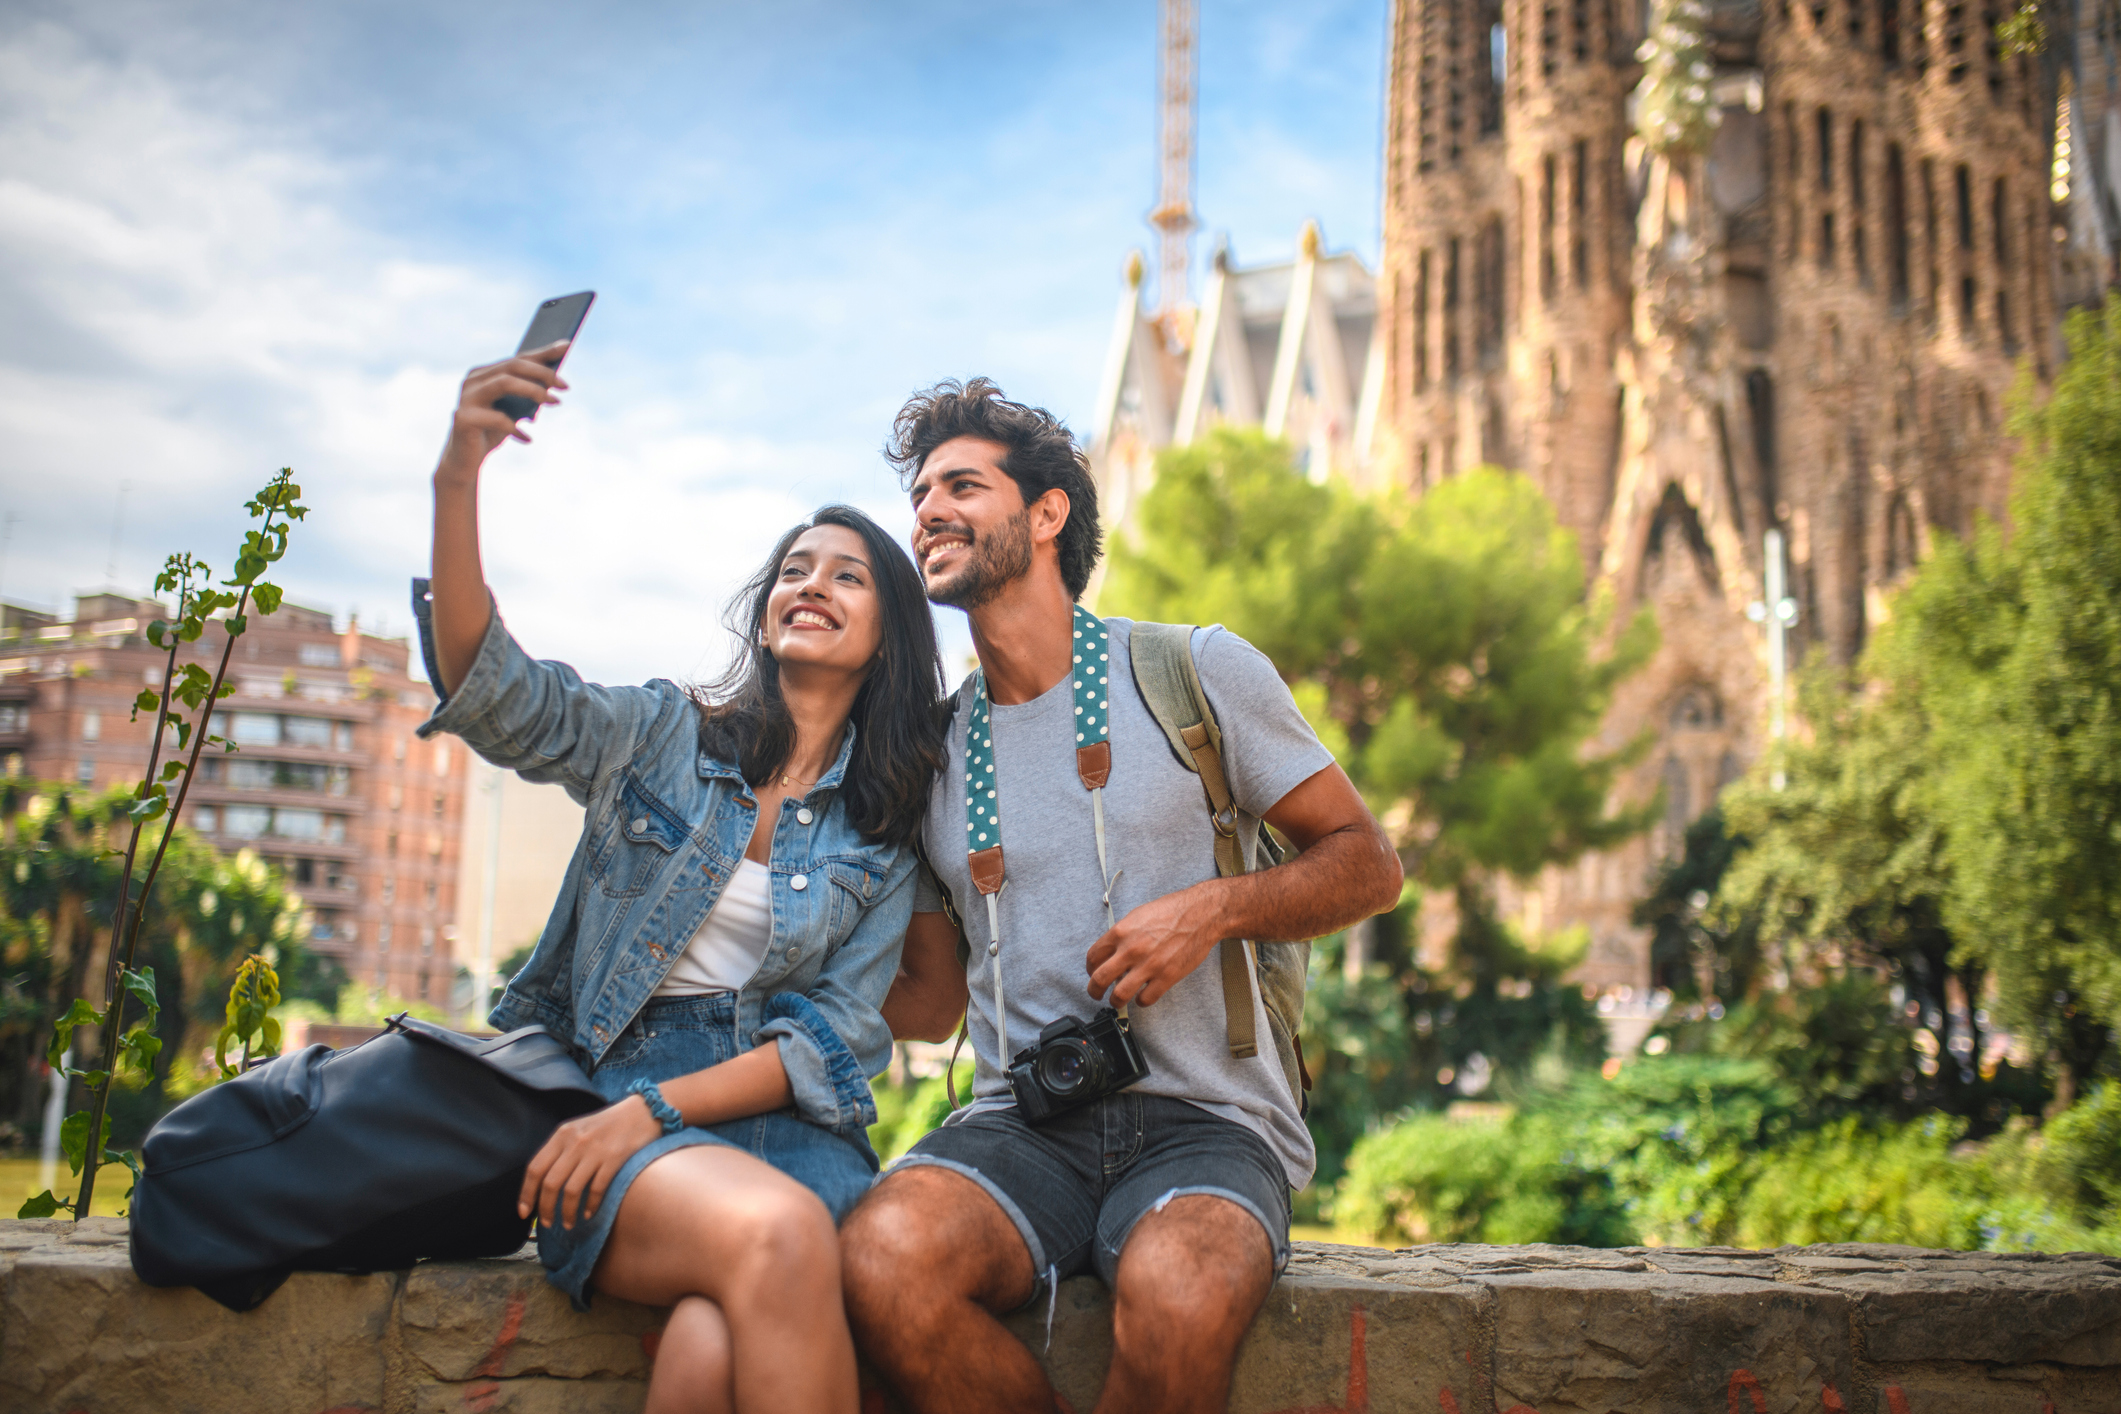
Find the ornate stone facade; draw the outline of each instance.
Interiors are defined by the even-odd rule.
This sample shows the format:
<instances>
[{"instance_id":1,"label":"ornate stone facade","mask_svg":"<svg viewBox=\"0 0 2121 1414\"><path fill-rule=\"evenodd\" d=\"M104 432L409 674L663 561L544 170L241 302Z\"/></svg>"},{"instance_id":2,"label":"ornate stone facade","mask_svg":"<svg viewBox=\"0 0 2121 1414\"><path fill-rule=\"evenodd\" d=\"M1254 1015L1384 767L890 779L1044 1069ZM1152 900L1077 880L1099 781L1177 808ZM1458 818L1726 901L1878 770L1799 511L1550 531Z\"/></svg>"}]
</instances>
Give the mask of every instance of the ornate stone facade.
<instances>
[{"instance_id":1,"label":"ornate stone facade","mask_svg":"<svg viewBox=\"0 0 2121 1414\"><path fill-rule=\"evenodd\" d=\"M1651 983L1646 943L1627 913L1688 822L1766 748L1768 685L1762 634L1745 613L1763 594L1765 531L1782 531L1799 618L1791 649L1851 661L1889 610L1888 591L1925 552L1933 527L1960 534L2004 510L2011 451L2003 430L2006 395L2021 366L2045 381L2060 353L2060 314L2114 281L2121 149L2114 0L2048 10L2041 53L2010 54L1993 35L2008 7L1927 0L1622 5L1605 0L1397 0L1389 83L1385 245L1377 296L1383 389L1368 477L1414 492L1481 461L1522 469L1546 490L1622 615L1649 606L1663 634L1657 659L1621 691L1604 730L1607 746L1650 731L1656 744L1621 790L1636 801L1666 790L1665 822L1636 844L1505 891L1504 906L1535 930L1582 923L1593 935L1583 981L1617 990ZM1648 33L1700 60L1665 72L1695 123L1686 133L1643 82Z\"/></svg>"}]
</instances>

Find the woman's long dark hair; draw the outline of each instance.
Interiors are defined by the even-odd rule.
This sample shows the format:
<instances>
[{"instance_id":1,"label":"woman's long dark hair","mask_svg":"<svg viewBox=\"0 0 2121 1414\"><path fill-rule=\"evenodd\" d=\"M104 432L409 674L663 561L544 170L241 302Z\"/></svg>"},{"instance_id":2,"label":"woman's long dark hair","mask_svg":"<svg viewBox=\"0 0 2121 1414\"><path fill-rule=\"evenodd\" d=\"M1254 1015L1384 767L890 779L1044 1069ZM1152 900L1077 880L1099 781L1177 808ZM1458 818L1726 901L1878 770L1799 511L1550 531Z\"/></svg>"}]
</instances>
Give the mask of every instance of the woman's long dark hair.
<instances>
[{"instance_id":1,"label":"woman's long dark hair","mask_svg":"<svg viewBox=\"0 0 2121 1414\"><path fill-rule=\"evenodd\" d=\"M906 552L869 517L850 506L825 505L782 537L764 564L730 602L724 621L740 641L740 652L719 679L690 693L701 710L700 739L705 749L738 763L744 777L756 790L781 768L795 745L795 727L781 692L778 662L764 646L762 623L783 562L802 533L824 524L851 529L865 540L877 592L882 633L880 654L850 709L856 744L840 788L850 822L865 836L895 845L910 840L926 809L933 780L942 763L946 721L936 709L945 680L924 587Z\"/></svg>"}]
</instances>

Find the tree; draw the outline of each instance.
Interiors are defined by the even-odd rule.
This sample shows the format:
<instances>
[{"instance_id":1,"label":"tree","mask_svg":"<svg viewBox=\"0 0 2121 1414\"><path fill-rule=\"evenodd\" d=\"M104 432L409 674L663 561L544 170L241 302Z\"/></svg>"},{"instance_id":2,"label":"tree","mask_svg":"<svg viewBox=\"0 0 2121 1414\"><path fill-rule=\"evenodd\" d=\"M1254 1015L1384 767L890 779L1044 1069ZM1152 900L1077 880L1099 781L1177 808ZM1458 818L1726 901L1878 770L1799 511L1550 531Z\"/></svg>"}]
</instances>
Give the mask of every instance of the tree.
<instances>
[{"instance_id":1,"label":"tree","mask_svg":"<svg viewBox=\"0 0 2121 1414\"><path fill-rule=\"evenodd\" d=\"M0 1012L0 1110L25 1132L37 1122L43 1099L39 1062L57 1016L101 974L117 886L120 844L132 828L129 788L90 796L61 784L0 780L0 971L7 1005ZM189 829L179 828L165 853L156 894L143 922L138 957L154 970L161 1007L156 1032L162 1042L153 1076L144 1086L113 1095L113 1130L136 1135L161 1109L165 1084L207 1049L222 1020L224 997L245 956L258 952L288 971L302 967L302 903L254 853L220 856ZM160 846L163 824L150 824L143 842L149 850Z\"/></svg>"},{"instance_id":2,"label":"tree","mask_svg":"<svg viewBox=\"0 0 2121 1414\"><path fill-rule=\"evenodd\" d=\"M1497 874L1525 877L1624 839L1649 825L1655 808L1611 809L1613 780L1647 743L1603 753L1589 749L1615 684L1653 651L1655 630L1646 615L1615 630L1605 604L1587 600L1582 554L1537 489L1522 477L1487 468L1456 477L1415 501L1308 481L1281 442L1226 428L1159 457L1157 482L1138 505L1136 535L1114 543L1101 608L1150 620L1222 623L1265 653L1386 827L1409 874L1409 897L1396 912L1370 924L1369 967L1344 976L1345 939L1326 940L1304 1022L1322 1183L1332 1183L1349 1148L1379 1116L1521 1082L1545 1056L1577 1064L1604 1056L1605 1037L1587 1001L1563 976L1582 954L1583 934L1526 940L1496 916L1490 889ZM1443 891L1457 904L1451 963L1433 975L1417 965L1412 936L1422 890Z\"/></svg>"},{"instance_id":3,"label":"tree","mask_svg":"<svg viewBox=\"0 0 2121 1414\"><path fill-rule=\"evenodd\" d=\"M1494 927L1486 881L1499 872L1523 878L1628 838L1650 824L1652 807L1616 810L1609 803L1616 774L1646 750L1647 739L1605 754L1588 749L1616 684L1654 651L1656 630L1646 612L1613 633L1607 604L1587 600L1582 554L1539 491L1524 477L1487 467L1452 478L1418 499L1360 496L1338 483L1310 484L1284 446L1254 432L1217 428L1198 443L1160 455L1156 483L1139 506L1137 535L1114 544L1101 606L1140 618L1224 624L1266 653L1393 836L1411 879L1457 894L1462 942ZM1468 957L1469 964L1492 986L1491 959Z\"/></svg>"},{"instance_id":4,"label":"tree","mask_svg":"<svg viewBox=\"0 0 2121 1414\"><path fill-rule=\"evenodd\" d=\"M1916 698L1930 726L1931 797L1950 880L1941 915L1965 957L1994 971L2001 1020L2049 1049L2055 1059L2058 1103L2066 1107L2087 1075L2111 1057L2113 1024L2121 1017L2121 295L2099 310L2076 312L2065 326L2070 355L2044 405L2021 382L2011 428L2022 443L2009 532L1984 522L1966 545L1945 539L1902 594L1873 656L1881 677Z\"/></svg>"}]
</instances>

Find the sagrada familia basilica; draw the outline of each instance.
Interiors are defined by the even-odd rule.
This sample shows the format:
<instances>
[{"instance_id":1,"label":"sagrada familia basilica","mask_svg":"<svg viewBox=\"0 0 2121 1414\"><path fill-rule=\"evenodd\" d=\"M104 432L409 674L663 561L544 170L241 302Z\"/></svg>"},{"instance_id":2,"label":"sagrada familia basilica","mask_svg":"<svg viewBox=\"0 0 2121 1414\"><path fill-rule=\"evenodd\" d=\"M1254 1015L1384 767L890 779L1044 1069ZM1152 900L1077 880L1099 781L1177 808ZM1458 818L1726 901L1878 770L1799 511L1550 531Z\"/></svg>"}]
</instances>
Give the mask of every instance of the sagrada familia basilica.
<instances>
[{"instance_id":1,"label":"sagrada familia basilica","mask_svg":"<svg viewBox=\"0 0 2121 1414\"><path fill-rule=\"evenodd\" d=\"M1648 988L1648 942L1627 915L1693 819L1765 751L1777 712L1770 649L1851 661L1890 610L1889 592L1942 530L1958 536L2005 510L2013 452L2004 424L2009 390L2021 372L2045 382L2062 356L2061 319L2121 279L2121 2L2070 0L2027 11L1941 0L1395 0L1390 56L1381 270L1325 249L1309 227L1292 262L1244 269L1219 252L1197 313L1180 326L1152 317L1132 276L1108 359L1094 455L1117 518L1153 474L1153 453L1220 420L1260 424L1302 448L1313 471L1414 495L1483 462L1520 470L1543 488L1623 615L1648 605L1662 632L1658 656L1620 691L1604 727L1609 747L1652 727L1657 744L1619 791L1633 801L1664 791L1666 820L1645 838L1503 891L1503 907L1533 931L1581 923L1593 940L1580 980L1608 990Z\"/></svg>"}]
</instances>

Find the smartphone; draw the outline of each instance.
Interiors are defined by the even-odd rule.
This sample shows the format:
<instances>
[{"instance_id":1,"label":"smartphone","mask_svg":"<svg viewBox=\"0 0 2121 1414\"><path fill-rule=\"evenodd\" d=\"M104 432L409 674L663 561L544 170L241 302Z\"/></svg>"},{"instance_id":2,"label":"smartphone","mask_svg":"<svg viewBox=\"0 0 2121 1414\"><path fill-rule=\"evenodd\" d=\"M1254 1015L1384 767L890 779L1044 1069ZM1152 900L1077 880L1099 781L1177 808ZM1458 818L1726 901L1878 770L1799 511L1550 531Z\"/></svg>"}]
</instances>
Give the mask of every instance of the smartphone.
<instances>
[{"instance_id":1,"label":"smartphone","mask_svg":"<svg viewBox=\"0 0 2121 1414\"><path fill-rule=\"evenodd\" d=\"M538 308L516 352L521 355L562 340L573 341L596 296L592 290L545 300ZM508 395L495 400L493 406L512 419L535 419L540 404L522 396ZM551 366L559 366L556 359Z\"/></svg>"}]
</instances>

